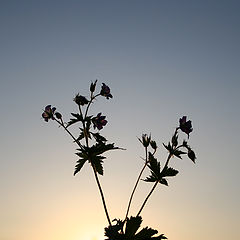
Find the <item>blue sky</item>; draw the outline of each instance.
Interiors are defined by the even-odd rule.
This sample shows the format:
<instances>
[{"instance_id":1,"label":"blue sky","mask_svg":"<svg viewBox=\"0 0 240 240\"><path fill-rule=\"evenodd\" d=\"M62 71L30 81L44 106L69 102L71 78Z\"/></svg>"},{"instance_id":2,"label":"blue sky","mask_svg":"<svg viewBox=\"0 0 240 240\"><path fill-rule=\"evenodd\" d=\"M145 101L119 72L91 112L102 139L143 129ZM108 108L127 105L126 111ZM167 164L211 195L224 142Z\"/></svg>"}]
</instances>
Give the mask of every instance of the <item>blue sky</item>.
<instances>
[{"instance_id":1,"label":"blue sky","mask_svg":"<svg viewBox=\"0 0 240 240\"><path fill-rule=\"evenodd\" d=\"M240 83L239 79L240 5L238 1L170 1L162 0L140 1L0 1L0 8L0 65L1 149L0 188L1 192L0 207L0 235L4 240L31 239L72 240L86 239L93 240L103 239L103 228L107 225L100 199L91 171L86 167L78 176L72 176L76 160L75 147L62 130L52 123L46 124L41 118L42 111L47 104L55 105L67 120L75 109L72 99L78 92L87 96L90 82L98 78L100 86L103 81L110 86L114 97L111 101L98 100L92 110L93 114L102 111L107 116L108 124L102 132L111 140L128 150L108 154L109 158L105 164L105 176L101 180L107 197L112 218L123 218L124 213L130 192L142 163L140 157L143 153L136 136L151 132L159 145L169 140L181 116L186 115L192 120L194 130L189 140L197 155L197 163L194 165L186 159L180 161L173 159L172 166L180 170L180 175L171 180L168 188L161 187L155 192L143 213L144 224L157 228L171 239L187 240L240 238L238 224L240 219L239 204L240 203L238 145L240 111L239 106L239 95ZM132 209L132 214L137 210L150 187L147 183L142 183ZM158 157L164 161L167 153L161 146Z\"/></svg>"}]
</instances>

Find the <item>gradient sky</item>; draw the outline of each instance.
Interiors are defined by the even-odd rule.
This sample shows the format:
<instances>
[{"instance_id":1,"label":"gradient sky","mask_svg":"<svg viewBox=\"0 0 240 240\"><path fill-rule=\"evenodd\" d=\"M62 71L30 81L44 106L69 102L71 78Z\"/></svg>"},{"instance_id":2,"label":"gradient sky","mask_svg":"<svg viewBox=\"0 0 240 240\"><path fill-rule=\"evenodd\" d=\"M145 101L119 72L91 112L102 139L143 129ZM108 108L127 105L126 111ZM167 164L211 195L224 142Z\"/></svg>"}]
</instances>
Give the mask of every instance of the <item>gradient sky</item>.
<instances>
[{"instance_id":1,"label":"gradient sky","mask_svg":"<svg viewBox=\"0 0 240 240\"><path fill-rule=\"evenodd\" d=\"M240 196L239 179L240 91L240 44L240 1L226 0L195 1L185 0L140 0L50 1L0 0L0 104L1 114L0 203L0 240L103 240L103 229L107 224L97 187L90 168L86 165L80 173L73 178L73 171L77 157L74 153L76 148L69 137L53 122L46 123L40 118L45 105L51 104L57 107L67 120L76 108L72 100L76 93L87 95L90 82L96 79L110 86L114 98L108 101L104 99L97 101L92 110L93 114L101 111L109 122L102 132L108 139L128 150L109 153L105 165L105 174L101 179L111 218L123 218L130 193L142 164L143 149L136 138L149 131L160 146L158 156L163 162L168 154L161 144L169 140L181 116L186 115L192 120L194 129L189 141L197 155L197 162L194 166L186 157L183 161L173 158L172 166L180 171L179 175L169 181L169 187L159 186L143 211L143 226L150 226L157 229L171 240L207 240L240 239ZM148 183L142 182L134 199L130 214L134 215L151 187Z\"/></svg>"}]
</instances>

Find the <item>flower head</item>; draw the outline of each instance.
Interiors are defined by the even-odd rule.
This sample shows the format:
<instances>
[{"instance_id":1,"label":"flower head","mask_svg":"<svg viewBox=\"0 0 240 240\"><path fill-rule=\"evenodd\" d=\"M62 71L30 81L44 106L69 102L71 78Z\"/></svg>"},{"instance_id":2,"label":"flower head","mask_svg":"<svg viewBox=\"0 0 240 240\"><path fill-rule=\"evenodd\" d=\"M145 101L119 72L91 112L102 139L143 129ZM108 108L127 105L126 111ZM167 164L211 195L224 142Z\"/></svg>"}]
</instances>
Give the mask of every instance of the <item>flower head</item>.
<instances>
[{"instance_id":1,"label":"flower head","mask_svg":"<svg viewBox=\"0 0 240 240\"><path fill-rule=\"evenodd\" d=\"M104 126L107 124L107 120L105 120L106 116L102 116L101 113L98 113L98 115L92 119L93 125L94 125L94 129L97 128L99 130L101 130L103 127Z\"/></svg>"},{"instance_id":2,"label":"flower head","mask_svg":"<svg viewBox=\"0 0 240 240\"><path fill-rule=\"evenodd\" d=\"M86 104L88 104L89 101L86 99L87 98L81 95L77 94L74 99L74 100L78 105L82 105L82 106Z\"/></svg>"},{"instance_id":3,"label":"flower head","mask_svg":"<svg viewBox=\"0 0 240 240\"><path fill-rule=\"evenodd\" d=\"M110 88L106 85L104 84L106 83L102 83L102 88L100 94L101 95L107 98L108 99L113 97L111 93L110 92Z\"/></svg>"},{"instance_id":4,"label":"flower head","mask_svg":"<svg viewBox=\"0 0 240 240\"><path fill-rule=\"evenodd\" d=\"M47 123L49 119L55 120L54 119L54 113L56 109L55 107L51 108L51 105L47 105L45 108L44 113L43 111L42 116Z\"/></svg>"},{"instance_id":5,"label":"flower head","mask_svg":"<svg viewBox=\"0 0 240 240\"><path fill-rule=\"evenodd\" d=\"M187 117L185 116L183 116L183 117L179 119L179 125L180 123L179 127L182 131L186 133L188 136L189 138L189 134L193 131L192 125L190 120L186 121Z\"/></svg>"}]
</instances>

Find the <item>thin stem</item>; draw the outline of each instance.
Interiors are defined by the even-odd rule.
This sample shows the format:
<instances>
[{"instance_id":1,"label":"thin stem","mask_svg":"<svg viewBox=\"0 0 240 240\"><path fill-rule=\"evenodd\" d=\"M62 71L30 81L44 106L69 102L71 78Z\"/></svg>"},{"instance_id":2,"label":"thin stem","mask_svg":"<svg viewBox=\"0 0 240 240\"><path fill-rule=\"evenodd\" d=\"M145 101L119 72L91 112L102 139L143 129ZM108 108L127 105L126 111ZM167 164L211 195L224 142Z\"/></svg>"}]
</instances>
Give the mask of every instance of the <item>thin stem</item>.
<instances>
[{"instance_id":1,"label":"thin stem","mask_svg":"<svg viewBox=\"0 0 240 240\"><path fill-rule=\"evenodd\" d=\"M76 142L81 149L82 147L81 143L77 140L67 128L67 126L66 128L61 118L61 121L59 121L56 119L54 120L58 122L57 123L61 124L59 125L62 126L67 133L71 136L75 143Z\"/></svg>"},{"instance_id":2,"label":"thin stem","mask_svg":"<svg viewBox=\"0 0 240 240\"><path fill-rule=\"evenodd\" d=\"M100 192L104 208L107 219L110 226L112 226L111 223L107 208L103 192L101 186L100 181L99 181L97 173L95 167L91 164L93 169L95 178Z\"/></svg>"},{"instance_id":3,"label":"thin stem","mask_svg":"<svg viewBox=\"0 0 240 240\"><path fill-rule=\"evenodd\" d=\"M84 120L86 118L89 108L93 100L101 94L98 94L95 96L94 97L92 91L91 93L91 98L87 106L85 113Z\"/></svg>"},{"instance_id":4,"label":"thin stem","mask_svg":"<svg viewBox=\"0 0 240 240\"><path fill-rule=\"evenodd\" d=\"M136 189L141 177L143 172L145 169L147 165L147 147L145 147L146 159L145 163L138 177L132 192L130 197L127 210L125 218L126 221L129 212L131 203L133 198L134 192L135 194Z\"/></svg>"},{"instance_id":5,"label":"thin stem","mask_svg":"<svg viewBox=\"0 0 240 240\"><path fill-rule=\"evenodd\" d=\"M158 183L158 181L156 181L154 185L146 198L143 203L137 215L138 216L139 216L145 205L151 195L156 187Z\"/></svg>"},{"instance_id":6,"label":"thin stem","mask_svg":"<svg viewBox=\"0 0 240 240\"><path fill-rule=\"evenodd\" d=\"M92 163L90 159L91 165L93 169L94 174L97 185L100 192L101 197L105 212L109 225L112 226L111 223L107 208L103 192L99 179L97 173L95 166ZM83 121L84 134L87 147L89 147L88 135L85 124L85 121ZM84 120L86 119L88 110L94 98L95 98L99 95L97 95L94 97L93 98L93 94L91 91L91 100L89 102L85 112ZM79 109L81 116L82 114L82 112L80 107L79 105Z\"/></svg>"}]
</instances>

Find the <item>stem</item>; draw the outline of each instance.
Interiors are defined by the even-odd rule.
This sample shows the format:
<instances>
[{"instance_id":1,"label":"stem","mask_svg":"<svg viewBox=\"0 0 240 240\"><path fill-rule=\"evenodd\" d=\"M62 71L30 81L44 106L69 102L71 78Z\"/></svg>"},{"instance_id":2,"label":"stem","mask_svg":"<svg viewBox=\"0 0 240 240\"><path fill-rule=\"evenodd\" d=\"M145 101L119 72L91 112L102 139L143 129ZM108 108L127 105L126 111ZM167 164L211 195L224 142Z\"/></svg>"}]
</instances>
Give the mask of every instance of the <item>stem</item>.
<instances>
[{"instance_id":1,"label":"stem","mask_svg":"<svg viewBox=\"0 0 240 240\"><path fill-rule=\"evenodd\" d=\"M95 168L91 163L91 165L93 169L95 178L100 192L102 201L103 203L104 208L107 219L110 226L112 226L111 223L107 208L103 192L101 186L100 181L99 181L97 173Z\"/></svg>"},{"instance_id":2,"label":"stem","mask_svg":"<svg viewBox=\"0 0 240 240\"><path fill-rule=\"evenodd\" d=\"M101 94L98 94L95 96L94 97L92 91L91 93L91 97L89 98L91 98L87 106L85 113L84 120L86 118L89 108L93 100Z\"/></svg>"},{"instance_id":3,"label":"stem","mask_svg":"<svg viewBox=\"0 0 240 240\"><path fill-rule=\"evenodd\" d=\"M145 147L146 159L146 161L138 177L134 187L131 195L129 201L127 210L125 218L126 221L129 212L131 203L133 198L133 196L136 190L138 184L140 180L141 176L147 165L147 147Z\"/></svg>"},{"instance_id":4,"label":"stem","mask_svg":"<svg viewBox=\"0 0 240 240\"><path fill-rule=\"evenodd\" d=\"M156 187L158 183L158 181L156 181L153 187L144 201L137 215L138 216L139 216L145 205L151 195Z\"/></svg>"},{"instance_id":5,"label":"stem","mask_svg":"<svg viewBox=\"0 0 240 240\"><path fill-rule=\"evenodd\" d=\"M94 174L97 185L100 192L101 197L105 212L109 225L112 226L111 223L107 208L103 192L99 179L97 173L95 166L92 163L90 159L89 160L93 169ZM83 121L84 134L87 147L89 147L88 134L86 129L85 122ZM93 94L91 91L91 100L89 102L85 112L84 120L86 119L87 114L89 107L91 104L94 98L95 98L99 95L97 95L94 97L93 98ZM79 109L80 113L82 116L82 112L80 106Z\"/></svg>"},{"instance_id":6,"label":"stem","mask_svg":"<svg viewBox=\"0 0 240 240\"><path fill-rule=\"evenodd\" d=\"M58 122L57 123L61 124L59 125L62 126L67 133L71 136L75 143L76 142L80 148L82 148L82 145L81 144L72 134L65 126L61 118L61 121L59 121L56 119L54 120Z\"/></svg>"}]
</instances>

